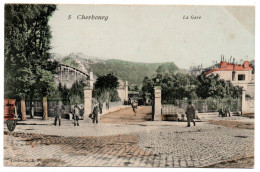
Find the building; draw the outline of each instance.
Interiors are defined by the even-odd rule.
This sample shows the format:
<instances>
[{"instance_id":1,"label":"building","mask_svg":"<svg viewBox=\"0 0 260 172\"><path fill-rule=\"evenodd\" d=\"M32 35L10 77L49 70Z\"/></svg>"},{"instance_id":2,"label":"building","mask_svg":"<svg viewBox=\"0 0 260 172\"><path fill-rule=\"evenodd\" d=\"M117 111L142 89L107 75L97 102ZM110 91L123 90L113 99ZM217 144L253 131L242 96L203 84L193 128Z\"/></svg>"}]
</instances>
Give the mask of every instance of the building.
<instances>
[{"instance_id":1,"label":"building","mask_svg":"<svg viewBox=\"0 0 260 172\"><path fill-rule=\"evenodd\" d=\"M123 101L127 101L128 99L128 81L118 80L119 84L119 87L117 88L118 94L122 102Z\"/></svg>"},{"instance_id":2,"label":"building","mask_svg":"<svg viewBox=\"0 0 260 172\"><path fill-rule=\"evenodd\" d=\"M206 72L205 74L208 75L214 74L214 75L218 74L220 78L226 81L230 81L234 86L238 86L241 87L246 90L246 95L253 98L255 93L254 89L255 89L254 75L252 73L253 68L250 66L249 61L243 61L245 62L241 65L242 64L237 64L229 63L225 61L221 61L223 62L220 62L220 67L212 69Z\"/></svg>"},{"instance_id":3,"label":"building","mask_svg":"<svg viewBox=\"0 0 260 172\"><path fill-rule=\"evenodd\" d=\"M56 69L56 73L54 76L54 80L58 86L60 84L63 86L67 85L66 86L67 88L71 88L73 84L77 81L83 80L84 82L89 83L90 86L93 87L94 80L93 76L93 72L90 69L86 72L88 73L83 72L80 70L67 65L61 64L60 63Z\"/></svg>"}]
</instances>

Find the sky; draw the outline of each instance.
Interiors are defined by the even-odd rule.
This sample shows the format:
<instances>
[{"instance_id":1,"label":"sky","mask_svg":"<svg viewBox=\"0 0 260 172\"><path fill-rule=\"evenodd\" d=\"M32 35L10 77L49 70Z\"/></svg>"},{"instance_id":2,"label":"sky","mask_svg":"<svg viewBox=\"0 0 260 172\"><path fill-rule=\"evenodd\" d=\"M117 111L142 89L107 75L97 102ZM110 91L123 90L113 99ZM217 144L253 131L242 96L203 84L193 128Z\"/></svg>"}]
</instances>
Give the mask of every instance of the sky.
<instances>
[{"instance_id":1,"label":"sky","mask_svg":"<svg viewBox=\"0 0 260 172\"><path fill-rule=\"evenodd\" d=\"M179 68L188 69L190 66L202 64L204 68L212 64L214 60L219 62L222 54L228 59L232 56L238 61L242 60L250 60L254 59L255 45L255 16L254 18L255 11L254 7L246 6L192 6L162 5L160 6L152 5L70 5L58 5L56 10L51 18L49 23L51 27L52 34L51 47L52 45L51 53L56 53L64 56L73 53L81 53L90 56L107 59L118 59L137 62L153 63L164 62L174 62ZM108 20L91 20L81 19L82 15L87 16L107 16ZM199 16L201 19L191 19L191 16Z\"/></svg>"}]
</instances>

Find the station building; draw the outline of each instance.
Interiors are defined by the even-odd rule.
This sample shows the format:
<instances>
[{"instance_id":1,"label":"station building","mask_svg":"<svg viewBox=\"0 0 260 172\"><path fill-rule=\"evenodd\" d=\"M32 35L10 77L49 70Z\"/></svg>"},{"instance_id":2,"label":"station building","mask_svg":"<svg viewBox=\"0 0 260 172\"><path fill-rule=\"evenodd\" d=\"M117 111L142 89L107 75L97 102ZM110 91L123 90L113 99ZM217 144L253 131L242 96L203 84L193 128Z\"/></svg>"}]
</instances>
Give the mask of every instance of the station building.
<instances>
[{"instance_id":1,"label":"station building","mask_svg":"<svg viewBox=\"0 0 260 172\"><path fill-rule=\"evenodd\" d=\"M246 90L246 95L249 97L254 98L255 92L255 87L254 74L252 74L252 72L253 68L250 66L249 61L244 61L243 64L237 64L229 63L225 61L221 61L219 66L221 66L219 68L215 68L210 70L207 72L206 71L206 75L210 75L212 74L216 75L218 74L220 78L221 79L231 82L234 86L238 86L241 87Z\"/></svg>"}]
</instances>

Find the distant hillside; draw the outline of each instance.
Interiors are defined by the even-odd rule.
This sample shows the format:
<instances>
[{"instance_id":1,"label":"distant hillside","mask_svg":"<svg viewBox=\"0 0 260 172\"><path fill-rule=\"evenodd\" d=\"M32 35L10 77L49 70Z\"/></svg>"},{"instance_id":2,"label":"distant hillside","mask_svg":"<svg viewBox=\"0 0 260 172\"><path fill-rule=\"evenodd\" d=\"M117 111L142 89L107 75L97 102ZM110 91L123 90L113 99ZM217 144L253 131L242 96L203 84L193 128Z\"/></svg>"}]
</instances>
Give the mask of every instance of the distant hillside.
<instances>
[{"instance_id":1,"label":"distant hillside","mask_svg":"<svg viewBox=\"0 0 260 172\"><path fill-rule=\"evenodd\" d=\"M145 76L150 77L156 75L156 71L160 65L161 72L164 70L169 71L170 68L170 72L177 71L179 71L179 68L173 63L142 63L132 62L120 60L111 59L107 60L102 60L95 57L89 57L82 54L77 54L71 53L70 55L63 57L56 58L56 61L57 60L64 64L74 67L83 71L83 72L90 68L93 70L94 75L98 76L105 75L109 73L112 73L120 79L124 80L129 82L129 85L133 84L137 84L140 87Z\"/></svg>"},{"instance_id":2,"label":"distant hillside","mask_svg":"<svg viewBox=\"0 0 260 172\"><path fill-rule=\"evenodd\" d=\"M146 76L150 77L155 74L156 74L156 70L160 64L156 63L155 64L137 63L124 61L118 60L108 60L104 63L98 63L92 64L90 65L93 70L94 74L98 76L105 75L105 74L112 73L120 79L128 81L130 85L135 84L140 85L142 82L144 77Z\"/></svg>"}]
</instances>

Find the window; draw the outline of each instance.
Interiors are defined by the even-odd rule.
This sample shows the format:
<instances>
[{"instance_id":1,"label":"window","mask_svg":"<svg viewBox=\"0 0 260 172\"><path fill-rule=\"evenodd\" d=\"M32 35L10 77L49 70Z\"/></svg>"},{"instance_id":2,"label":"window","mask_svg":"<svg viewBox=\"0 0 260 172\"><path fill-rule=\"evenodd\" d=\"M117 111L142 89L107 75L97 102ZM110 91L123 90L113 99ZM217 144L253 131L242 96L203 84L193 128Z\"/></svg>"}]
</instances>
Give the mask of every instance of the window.
<instances>
[{"instance_id":1,"label":"window","mask_svg":"<svg viewBox=\"0 0 260 172\"><path fill-rule=\"evenodd\" d=\"M243 74L239 74L238 77L238 81L242 81L245 80L245 75Z\"/></svg>"}]
</instances>

